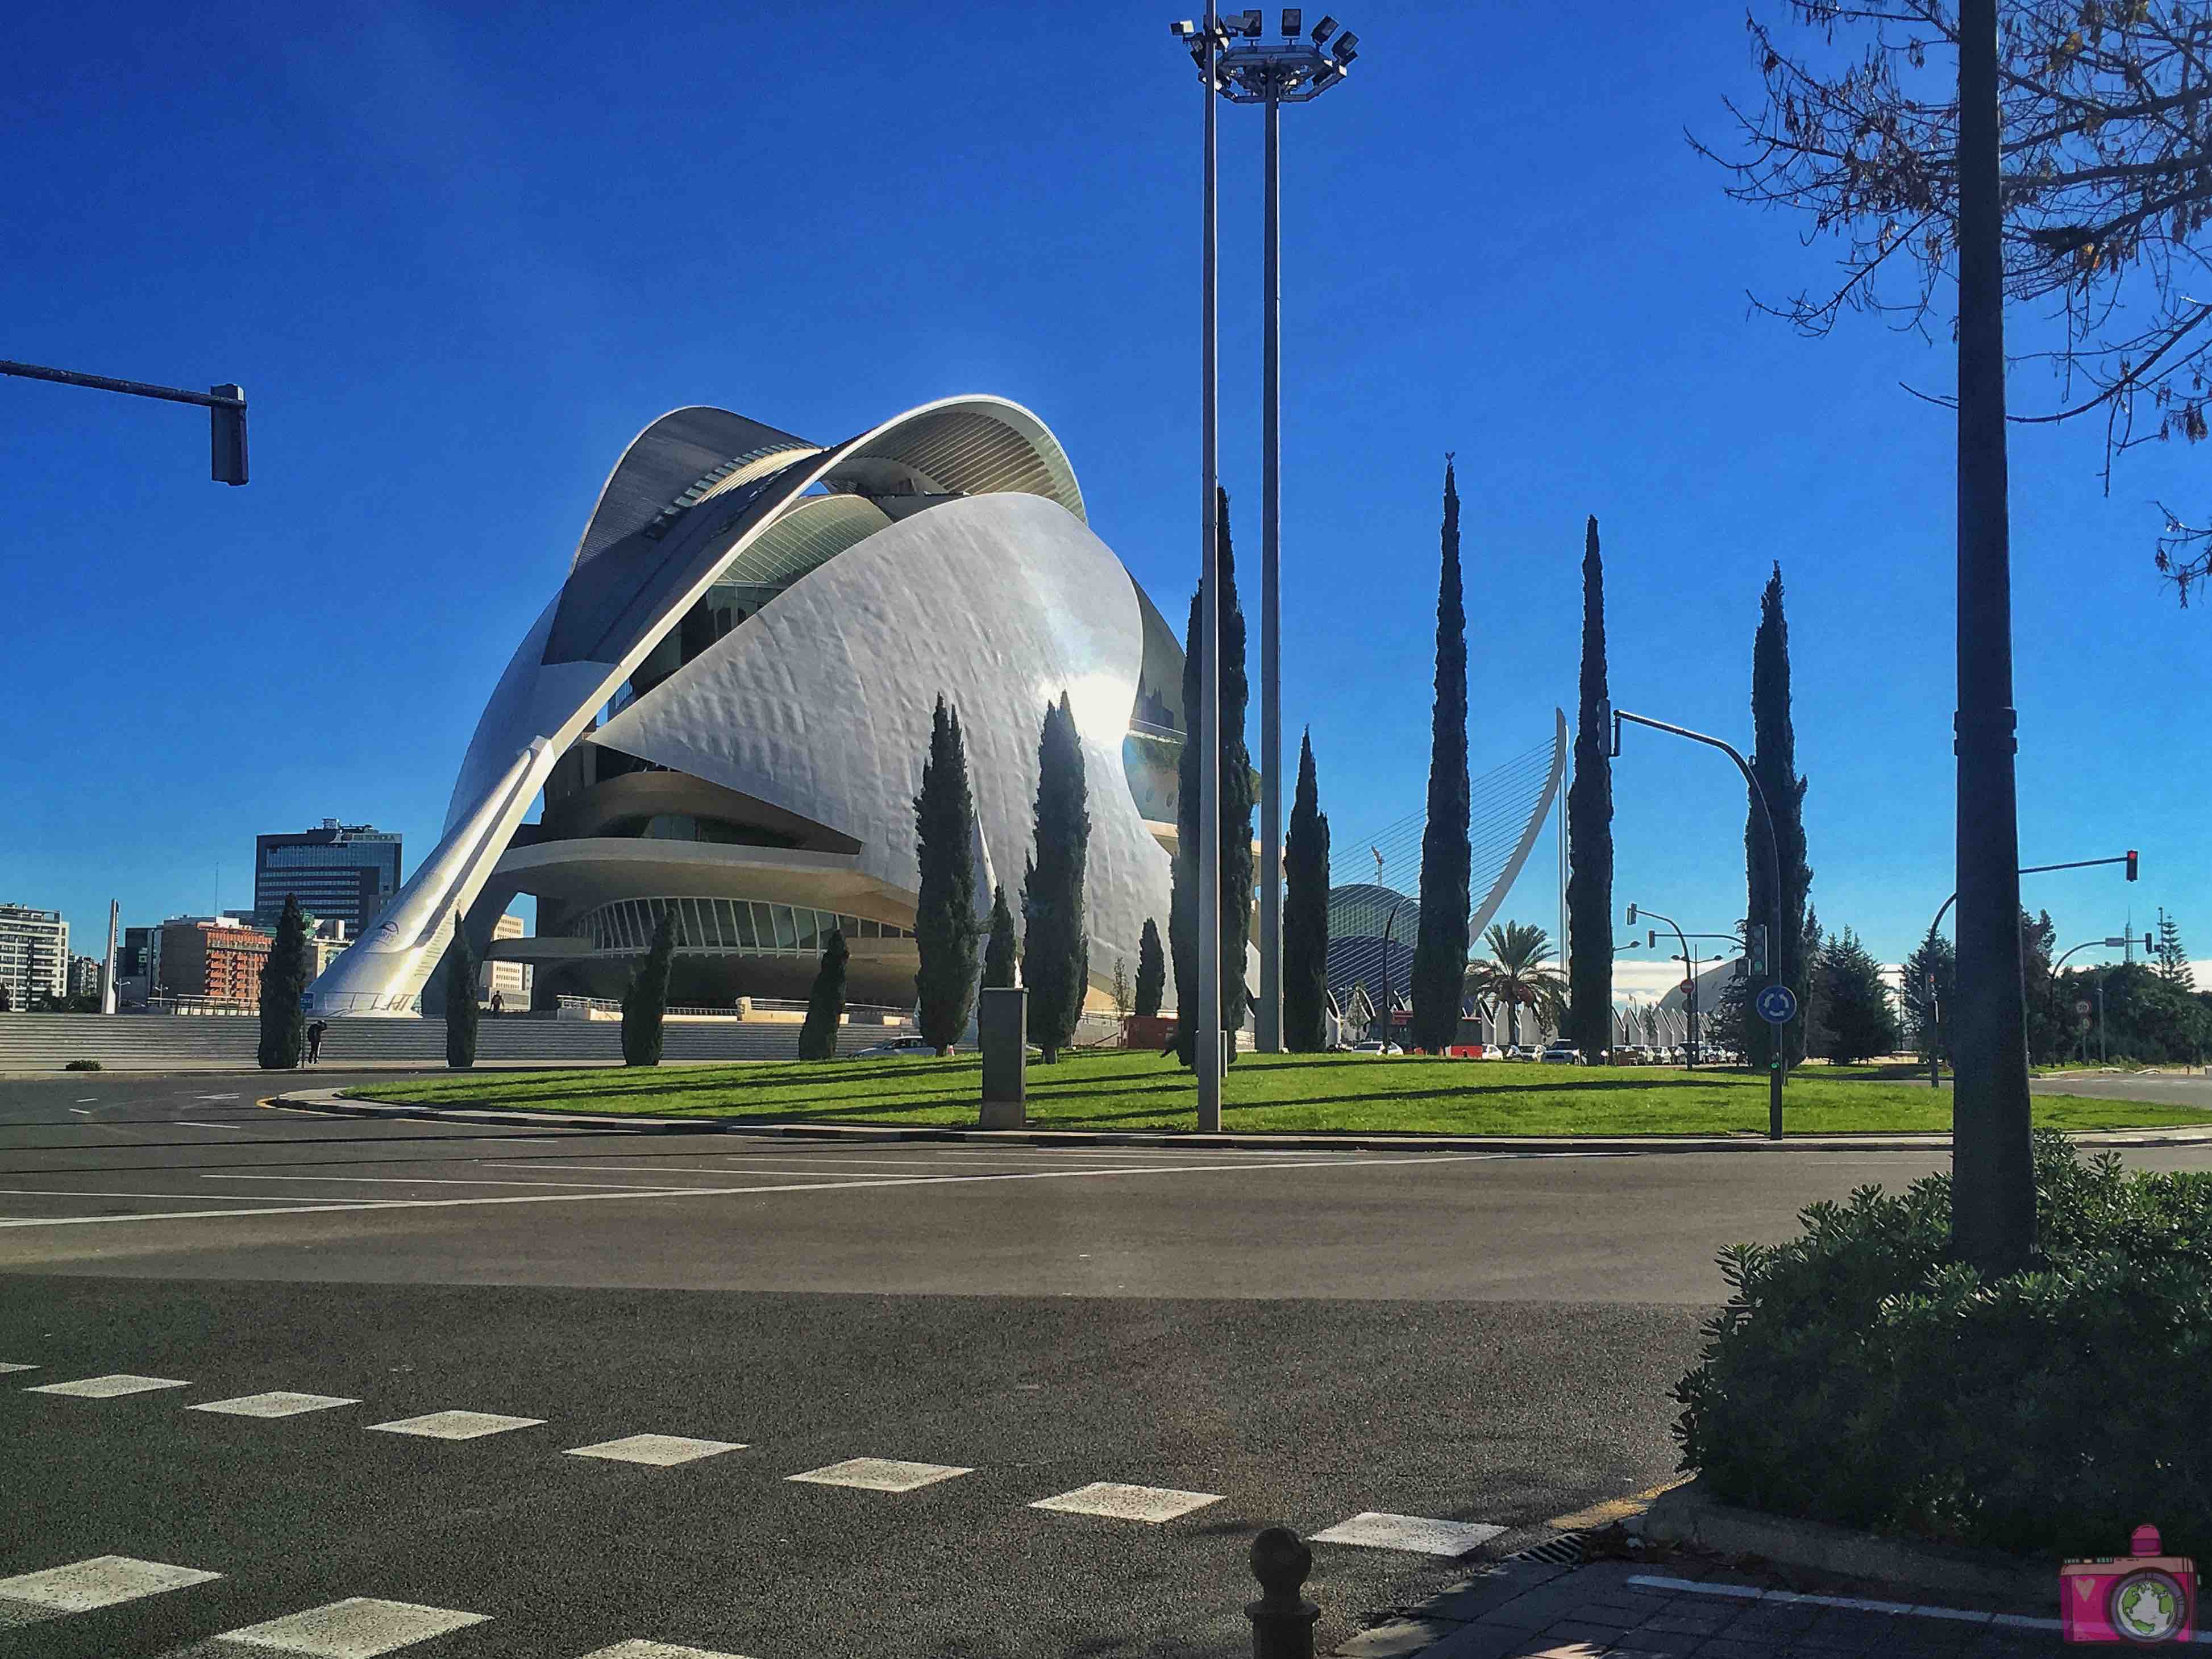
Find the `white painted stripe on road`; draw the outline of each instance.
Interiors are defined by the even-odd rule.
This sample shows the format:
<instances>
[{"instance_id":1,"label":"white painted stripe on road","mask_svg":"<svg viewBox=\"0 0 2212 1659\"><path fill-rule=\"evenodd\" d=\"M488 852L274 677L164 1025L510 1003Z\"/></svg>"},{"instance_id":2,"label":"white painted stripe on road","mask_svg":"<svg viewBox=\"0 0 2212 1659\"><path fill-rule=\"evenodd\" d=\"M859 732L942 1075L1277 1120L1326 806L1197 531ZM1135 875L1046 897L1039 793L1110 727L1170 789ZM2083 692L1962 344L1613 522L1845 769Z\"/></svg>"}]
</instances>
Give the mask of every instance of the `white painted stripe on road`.
<instances>
[{"instance_id":1,"label":"white painted stripe on road","mask_svg":"<svg viewBox=\"0 0 2212 1659\"><path fill-rule=\"evenodd\" d=\"M615 1183L581 1182L529 1182L428 1177L362 1177L228 1174L202 1176L202 1179L229 1179L275 1182L356 1184L453 1184L476 1186L533 1188L554 1188L591 1190L611 1189L619 1192L659 1192L689 1190L636 1183Z\"/></svg>"},{"instance_id":2,"label":"white painted stripe on road","mask_svg":"<svg viewBox=\"0 0 2212 1659\"><path fill-rule=\"evenodd\" d=\"M0 1580L0 1599L32 1604L60 1614L91 1611L221 1578L220 1573L110 1554Z\"/></svg>"},{"instance_id":3,"label":"white painted stripe on road","mask_svg":"<svg viewBox=\"0 0 2212 1659\"><path fill-rule=\"evenodd\" d=\"M689 1174L704 1176L725 1176L731 1171L725 1168L672 1169L649 1166L593 1164L575 1166L575 1173L605 1172L645 1172L665 1175ZM836 1178L840 1172L855 1166L842 1162L834 1167L811 1166L802 1163L779 1164L754 1164L744 1166L749 1172L813 1176L829 1179ZM896 1181L902 1178L894 1171L874 1172L859 1170L861 1178L879 1181ZM527 1169L539 1170L544 1166L486 1162L483 1167L514 1170ZM556 1185L564 1183L489 1182L481 1184ZM1018 1174L1020 1170L1008 1168L1006 1174ZM974 1171L979 1179L988 1172ZM621 1183L599 1183L611 1186Z\"/></svg>"},{"instance_id":4,"label":"white painted stripe on road","mask_svg":"<svg viewBox=\"0 0 2212 1659\"><path fill-rule=\"evenodd\" d=\"M231 1133L247 1133L238 1126L189 1120L173 1120L175 1124L183 1127L194 1127L204 1129Z\"/></svg>"},{"instance_id":5,"label":"white painted stripe on road","mask_svg":"<svg viewBox=\"0 0 2212 1659\"><path fill-rule=\"evenodd\" d=\"M789 1481L891 1492L904 1492L975 1472L971 1468L867 1457L860 1457L785 1478Z\"/></svg>"},{"instance_id":6,"label":"white painted stripe on road","mask_svg":"<svg viewBox=\"0 0 2212 1659\"><path fill-rule=\"evenodd\" d=\"M730 1655L694 1647L633 1639L622 1642L584 1656L581 1659L744 1659L743 1656Z\"/></svg>"},{"instance_id":7,"label":"white painted stripe on road","mask_svg":"<svg viewBox=\"0 0 2212 1659\"><path fill-rule=\"evenodd\" d=\"M36 1364L0 1363L0 1374L12 1374L41 1368Z\"/></svg>"},{"instance_id":8,"label":"white painted stripe on road","mask_svg":"<svg viewBox=\"0 0 2212 1659\"><path fill-rule=\"evenodd\" d=\"M371 1659L488 1620L489 1615L362 1597L352 1597L307 1611L222 1633L216 1641L255 1645L313 1659Z\"/></svg>"},{"instance_id":9,"label":"white painted stripe on road","mask_svg":"<svg viewBox=\"0 0 2212 1659\"><path fill-rule=\"evenodd\" d=\"M568 1449L563 1455L630 1462L656 1467L670 1467L745 1448L744 1443L731 1443L652 1433L641 1433L607 1442Z\"/></svg>"},{"instance_id":10,"label":"white painted stripe on road","mask_svg":"<svg viewBox=\"0 0 2212 1659\"><path fill-rule=\"evenodd\" d=\"M1070 1492L1030 1504L1029 1508L1161 1524L1223 1499L1221 1495L1107 1482L1095 1482Z\"/></svg>"},{"instance_id":11,"label":"white painted stripe on road","mask_svg":"<svg viewBox=\"0 0 2212 1659\"><path fill-rule=\"evenodd\" d=\"M1294 1164L1260 1163L1243 1158L1231 1163L1120 1168L1056 1170L1012 1174L897 1177L839 1182L787 1182L760 1186L671 1189L643 1187L634 1191L586 1192L559 1197L540 1194L461 1199L346 1200L262 1211L149 1212L125 1215L0 1218L0 1229L316 1213L337 1210L386 1210L625 1200L652 1198L699 1197L844 1190L880 1190L890 1187L1073 1179L1130 1175L1292 1171L1350 1167L1381 1168L1413 1164L1433 1166L1465 1162L1512 1160L1530 1155L1512 1153L1426 1153L1407 1158L1358 1158Z\"/></svg>"},{"instance_id":12,"label":"white painted stripe on road","mask_svg":"<svg viewBox=\"0 0 2212 1659\"><path fill-rule=\"evenodd\" d=\"M218 1102L234 1102L241 1097L238 1093L229 1094L205 1094L196 1097L198 1100Z\"/></svg>"},{"instance_id":13,"label":"white painted stripe on road","mask_svg":"<svg viewBox=\"0 0 2212 1659\"><path fill-rule=\"evenodd\" d=\"M1377 1512L1363 1512L1310 1536L1310 1542L1336 1543L1455 1558L1464 1555L1506 1531L1504 1526Z\"/></svg>"},{"instance_id":14,"label":"white painted stripe on road","mask_svg":"<svg viewBox=\"0 0 2212 1659\"><path fill-rule=\"evenodd\" d=\"M543 1425L545 1420L459 1410L448 1410L370 1425L370 1431L444 1440L465 1440Z\"/></svg>"},{"instance_id":15,"label":"white painted stripe on road","mask_svg":"<svg viewBox=\"0 0 2212 1659\"><path fill-rule=\"evenodd\" d=\"M361 1403L359 1399L284 1391L272 1391L187 1407L187 1410L261 1419L278 1419Z\"/></svg>"},{"instance_id":16,"label":"white painted stripe on road","mask_svg":"<svg viewBox=\"0 0 2212 1659\"><path fill-rule=\"evenodd\" d=\"M253 1194L216 1194L196 1195L176 1192L154 1193L136 1193L97 1189L0 1189L0 1195L70 1198L93 1196L143 1199L165 1199L172 1201L209 1202L244 1202L276 1204L297 1203L297 1200L289 1197L263 1197ZM335 1200L353 1206L359 1201ZM230 1177L202 1176L210 1179Z\"/></svg>"},{"instance_id":17,"label":"white painted stripe on road","mask_svg":"<svg viewBox=\"0 0 2212 1659\"><path fill-rule=\"evenodd\" d=\"M30 1386L23 1391L82 1398L107 1399L151 1391L191 1386L188 1381L129 1374L111 1374L66 1382Z\"/></svg>"}]
</instances>

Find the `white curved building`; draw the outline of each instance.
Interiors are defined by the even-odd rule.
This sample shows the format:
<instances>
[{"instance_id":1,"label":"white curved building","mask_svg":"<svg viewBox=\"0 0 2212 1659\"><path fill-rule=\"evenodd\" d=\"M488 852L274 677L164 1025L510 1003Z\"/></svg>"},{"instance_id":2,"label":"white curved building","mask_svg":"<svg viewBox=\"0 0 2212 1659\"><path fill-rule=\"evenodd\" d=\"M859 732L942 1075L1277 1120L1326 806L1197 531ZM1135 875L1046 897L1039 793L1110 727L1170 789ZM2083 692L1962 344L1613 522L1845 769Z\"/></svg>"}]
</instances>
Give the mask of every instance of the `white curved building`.
<instances>
[{"instance_id":1,"label":"white curved building","mask_svg":"<svg viewBox=\"0 0 2212 1659\"><path fill-rule=\"evenodd\" d=\"M1092 979L1103 992L1121 958L1133 975L1144 921L1167 924L1182 656L1176 635L1109 549L1087 529L1080 490L1061 447L1035 415L999 398L970 396L930 404L828 448L720 410L689 407L658 419L629 446L609 478L563 581L501 676L460 766L441 842L370 930L310 988L310 1009L325 1017L413 1014L459 915L478 952L533 963L539 1006L563 994L615 995L641 958L659 910L675 905L679 934L671 1002L727 1006L737 995L803 996L830 928L846 932L853 1000L903 1006L913 1000L917 872L913 805L938 694L959 711L975 793L987 908L994 879L1017 901L1031 833L1039 725L1047 702L1068 691L1085 746L1092 825L1087 890ZM493 943L492 926L518 893L538 899L537 935Z\"/></svg>"}]
</instances>

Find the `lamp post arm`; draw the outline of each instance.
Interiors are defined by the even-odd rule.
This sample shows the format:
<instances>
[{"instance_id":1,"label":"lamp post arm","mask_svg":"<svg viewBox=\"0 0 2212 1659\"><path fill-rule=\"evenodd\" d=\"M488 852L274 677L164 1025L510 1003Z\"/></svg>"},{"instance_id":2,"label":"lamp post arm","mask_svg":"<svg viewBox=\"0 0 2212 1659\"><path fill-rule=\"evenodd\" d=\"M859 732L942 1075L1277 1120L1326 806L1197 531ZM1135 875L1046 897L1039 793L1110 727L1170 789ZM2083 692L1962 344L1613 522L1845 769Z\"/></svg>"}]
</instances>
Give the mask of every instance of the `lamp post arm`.
<instances>
[{"instance_id":1,"label":"lamp post arm","mask_svg":"<svg viewBox=\"0 0 2212 1659\"><path fill-rule=\"evenodd\" d=\"M248 405L243 397L200 392L9 361L0 360L0 375L14 376L207 407L243 410Z\"/></svg>"}]
</instances>

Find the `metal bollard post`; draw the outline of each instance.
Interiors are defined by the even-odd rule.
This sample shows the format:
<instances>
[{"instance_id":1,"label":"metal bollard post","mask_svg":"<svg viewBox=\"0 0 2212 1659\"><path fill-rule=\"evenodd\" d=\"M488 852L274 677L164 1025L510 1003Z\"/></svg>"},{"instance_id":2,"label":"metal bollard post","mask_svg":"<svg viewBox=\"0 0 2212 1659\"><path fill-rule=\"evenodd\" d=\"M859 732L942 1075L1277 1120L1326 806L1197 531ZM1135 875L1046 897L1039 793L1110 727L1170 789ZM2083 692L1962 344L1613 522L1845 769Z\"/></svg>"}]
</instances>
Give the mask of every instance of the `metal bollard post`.
<instances>
[{"instance_id":1,"label":"metal bollard post","mask_svg":"<svg viewBox=\"0 0 2212 1659\"><path fill-rule=\"evenodd\" d=\"M978 1031L981 1056L982 1084L979 1127L987 1129L1025 1127L1026 992L1024 988L991 988L980 992Z\"/></svg>"},{"instance_id":2,"label":"metal bollard post","mask_svg":"<svg viewBox=\"0 0 2212 1659\"><path fill-rule=\"evenodd\" d=\"M1311 1549L1290 1529L1279 1526L1266 1528L1254 1540L1250 1553L1251 1570L1264 1594L1243 1609L1253 1627L1253 1659L1314 1659L1314 1628L1321 1614L1318 1607L1304 1600L1299 1592L1312 1570Z\"/></svg>"}]
</instances>

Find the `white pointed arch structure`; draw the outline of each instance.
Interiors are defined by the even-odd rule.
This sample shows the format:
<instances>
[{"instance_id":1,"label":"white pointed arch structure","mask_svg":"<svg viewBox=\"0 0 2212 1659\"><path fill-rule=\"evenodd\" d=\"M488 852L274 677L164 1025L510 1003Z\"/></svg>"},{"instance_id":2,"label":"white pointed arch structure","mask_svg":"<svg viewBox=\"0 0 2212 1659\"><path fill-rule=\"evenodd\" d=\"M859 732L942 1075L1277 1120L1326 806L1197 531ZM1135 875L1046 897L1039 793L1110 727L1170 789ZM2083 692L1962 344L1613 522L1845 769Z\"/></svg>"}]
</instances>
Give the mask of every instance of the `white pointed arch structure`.
<instances>
[{"instance_id":1,"label":"white pointed arch structure","mask_svg":"<svg viewBox=\"0 0 2212 1659\"><path fill-rule=\"evenodd\" d=\"M1043 703L1069 692L1085 744L1091 795L1091 902L1093 977L1109 983L1117 955L1133 961L1144 919L1166 917L1169 863L1152 826L1171 817L1172 764L1128 732L1180 732L1181 656L1172 633L1112 552L1090 532L1075 473L1057 440L1032 412L1003 398L973 395L927 404L826 448L720 409L679 409L644 428L611 471L559 591L532 624L496 684L459 767L440 842L368 933L310 988L310 1009L325 1017L411 1014L460 917L481 954L498 915L520 891L539 897L539 936L493 950L585 982L627 970L641 912L675 905L686 949L763 977L814 954L806 917L860 928L854 969L910 993L915 862L912 804L935 696L944 694L963 718L984 866L1012 887L1027 853Z\"/></svg>"}]
</instances>

